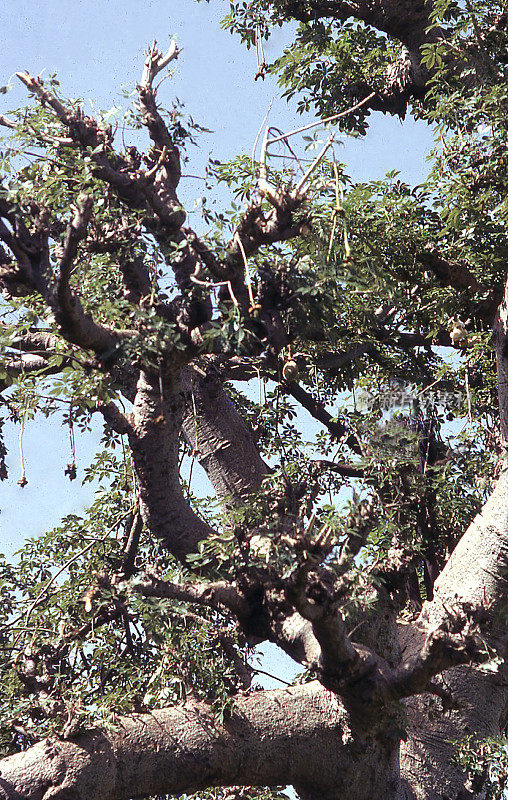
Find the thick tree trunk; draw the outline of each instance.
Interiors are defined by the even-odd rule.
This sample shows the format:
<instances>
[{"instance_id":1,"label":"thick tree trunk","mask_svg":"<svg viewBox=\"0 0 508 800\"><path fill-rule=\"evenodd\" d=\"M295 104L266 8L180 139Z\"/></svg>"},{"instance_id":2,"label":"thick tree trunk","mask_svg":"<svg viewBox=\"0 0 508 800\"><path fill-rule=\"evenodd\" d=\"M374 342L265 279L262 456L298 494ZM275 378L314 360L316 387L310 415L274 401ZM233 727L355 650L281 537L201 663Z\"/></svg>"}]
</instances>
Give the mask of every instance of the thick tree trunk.
<instances>
[{"instance_id":1,"label":"thick tree trunk","mask_svg":"<svg viewBox=\"0 0 508 800\"><path fill-rule=\"evenodd\" d=\"M221 724L214 718L209 705L194 702L122 718L109 728L84 731L68 739L47 739L0 763L0 800L126 800L145 796L191 793L218 786L293 784L305 800L464 800L475 796L453 762L454 742L468 735L497 735L506 723L508 703L507 674L483 672L478 666L447 668L469 658L479 660L477 648L466 652L464 630L490 619L490 630L483 631L491 650L507 651L508 470L503 471L491 498L467 530L434 586L434 598L399 635L395 626L395 604L380 590L372 621L358 620L358 639L366 642L372 651L356 648L340 615L340 604L348 588L323 579L326 549L301 537L294 539L296 578L292 585L285 573L274 580L275 565L265 564L254 573L252 595L245 575L236 572L230 583L172 585L165 596L186 602L207 602L216 612L235 615L241 624L251 621L250 612L262 616L261 636L272 638L300 661L314 667L331 693L316 681L273 692L240 693L232 700L231 715ZM40 81L22 73L23 82L53 109L79 148L88 148L96 171L130 206L143 210L145 225L164 246L171 242L185 247L173 264L175 279L187 303L165 304L165 317L183 327L185 353L160 352L160 375L153 365L140 374L129 419L109 408L109 419L116 430L128 433L139 487L140 511L147 528L182 562L201 540L216 533L192 509L179 484L179 433L182 431L224 507L239 505L261 488L267 472L248 428L204 356L205 371L188 364L197 351L190 344L199 321L190 280L199 273L201 259L221 284L230 283L231 295L247 311L249 296L244 278L244 260L262 246L304 233L301 221L293 219L292 211L303 208L303 192L282 188L265 193L274 207L267 213L261 204L249 206L236 231L226 258L215 258L190 230L182 228L184 213L176 198L180 157L156 105L152 80L167 61L153 45L138 89L142 115L160 158L145 175L122 156L111 157L107 131L75 110L67 110ZM354 17L401 42L400 57L386 73L384 86L373 91L362 82L351 89L368 100L370 107L404 114L409 96L423 94L428 77L420 48L442 34L437 29L429 30L431 4L420 0L287 0L287 14L308 23L320 17L344 20ZM128 337L137 341L144 328L114 332L96 323L82 309L77 293L70 286L71 267L90 215L91 200L78 203L78 212L67 234L55 292L49 292L41 268L50 250L15 219L6 200L2 215L8 223L2 238L18 261L27 289L38 291L54 311L61 333L67 341L95 351L105 367L117 344ZM502 441L508 443L508 295L499 309L495 340L497 349ZM431 671L428 644L431 632L449 635L447 656ZM151 289L147 274L141 287L122 270L131 301L141 303ZM407 719L403 719L401 699L411 692L435 691L406 700ZM439 693L459 706L445 714ZM326 410L313 414L331 429L332 419ZM266 321L278 303L260 306ZM279 346L286 342L286 333L281 325L277 333ZM212 301L205 302L204 320L208 320ZM408 740L399 748L404 725Z\"/></svg>"},{"instance_id":2,"label":"thick tree trunk","mask_svg":"<svg viewBox=\"0 0 508 800\"><path fill-rule=\"evenodd\" d=\"M179 435L185 399L183 388L179 380L166 380L162 389L158 377L142 372L138 380L129 439L140 492L140 509L145 523L153 534L178 558L184 562L188 554L196 551L199 542L213 534L213 530L194 512L182 491L179 474Z\"/></svg>"},{"instance_id":3,"label":"thick tree trunk","mask_svg":"<svg viewBox=\"0 0 508 800\"><path fill-rule=\"evenodd\" d=\"M498 675L489 675L469 666L454 669L447 672L442 687L449 692L460 705L459 711L444 712L440 699L432 695L425 695L411 698L406 702L408 722L408 739L401 745L401 784L397 800L441 800L445 798L452 800L472 800L483 796L481 790L476 793L470 790L468 781L454 760L458 745L468 736L472 735L480 739L491 736L499 736L502 730L503 717L506 724L507 689L502 684L502 677Z\"/></svg>"},{"instance_id":4,"label":"thick tree trunk","mask_svg":"<svg viewBox=\"0 0 508 800\"><path fill-rule=\"evenodd\" d=\"M508 709L508 671L506 667L494 674L470 665L446 671L441 686L459 702L459 709L444 714L438 698L428 695L411 698L407 704L410 736L402 747L402 772L408 784L414 787L415 793L399 796L429 800L440 800L444 797L456 800L475 797L464 787L464 777L452 761L456 748L453 744L472 734L480 738L500 735L506 725ZM485 608L492 620L488 646L504 649L508 622L508 468L500 476L494 492L458 543L435 585L433 602L425 603L416 626L407 627L404 645L404 659L420 649L426 629L440 627L452 611Z\"/></svg>"},{"instance_id":5,"label":"thick tree trunk","mask_svg":"<svg viewBox=\"0 0 508 800\"><path fill-rule=\"evenodd\" d=\"M157 794L192 792L211 786L293 784L304 798L328 800L464 800L482 796L468 791L465 777L452 762L454 742L471 733L480 736L499 734L506 721L508 693L506 677L482 672L480 668L460 667L447 671L442 685L460 704L458 710L444 714L440 700L427 694L407 701L408 738L398 754L399 729L392 716L353 718L338 698L315 682L274 692L256 692L235 698L231 718L222 725L215 721L207 705L193 703L125 718L111 731L86 731L68 740L47 740L22 753L4 759L0 766L0 798L7 800L120 800ZM508 569L508 470L503 471L491 498L466 531L436 583L434 601L426 603L415 625L406 625L401 640L403 661L418 652L429 629L441 626L451 610L486 605L494 619L490 644L494 646L506 629L506 576ZM142 385L139 396L152 393Z\"/></svg>"},{"instance_id":6,"label":"thick tree trunk","mask_svg":"<svg viewBox=\"0 0 508 800\"><path fill-rule=\"evenodd\" d=\"M189 446L206 473L220 502L235 505L245 500L248 495L259 490L269 469L260 456L249 429L232 402L225 392L219 375L212 370L205 372L196 368L190 368L185 371L183 378L187 399L182 424L182 431Z\"/></svg>"},{"instance_id":7,"label":"thick tree trunk","mask_svg":"<svg viewBox=\"0 0 508 800\"><path fill-rule=\"evenodd\" d=\"M222 725L215 721L208 706L193 703L121 719L112 731L82 733L69 740L45 740L27 751L1 761L0 794L1 800L123 800L157 794L193 792L206 787L236 785L275 786L293 783L309 796L342 800L353 798L357 800L391 800L396 782L397 755L376 739L352 729L348 713L334 695L315 682L272 692L258 692L236 699L230 719Z\"/></svg>"},{"instance_id":8,"label":"thick tree trunk","mask_svg":"<svg viewBox=\"0 0 508 800\"><path fill-rule=\"evenodd\" d=\"M205 704L192 703L120 719L113 730L83 732L68 740L46 739L25 752L4 759L0 765L0 799L7 800L124 800L152 795L192 793L209 787L238 785L273 786L293 784L304 800L471 800L482 797L467 790L465 777L451 761L454 749L449 740L458 739L469 731L457 715L444 717L438 701L427 697L408 706L409 725L407 742L403 743L400 766L396 730L391 738L381 726L370 734L356 727L340 701L316 682L271 692L258 692L236 698L230 719L220 725ZM472 732L494 734L494 726L484 724L493 706L488 700L494 684L480 675L477 682L466 669L456 670L450 686L465 698L464 687L471 683L475 709Z\"/></svg>"}]
</instances>

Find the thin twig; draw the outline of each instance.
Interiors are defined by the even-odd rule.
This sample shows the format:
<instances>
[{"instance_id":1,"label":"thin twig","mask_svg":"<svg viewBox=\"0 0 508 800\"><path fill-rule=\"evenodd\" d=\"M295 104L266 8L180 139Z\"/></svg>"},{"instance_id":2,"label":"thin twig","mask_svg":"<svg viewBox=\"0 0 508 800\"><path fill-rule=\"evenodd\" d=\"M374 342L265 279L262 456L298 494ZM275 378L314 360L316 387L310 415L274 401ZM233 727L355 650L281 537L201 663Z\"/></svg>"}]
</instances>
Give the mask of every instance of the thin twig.
<instances>
[{"instance_id":1,"label":"thin twig","mask_svg":"<svg viewBox=\"0 0 508 800\"><path fill-rule=\"evenodd\" d=\"M26 407L25 407L22 418L19 436L19 451L20 455L21 475L18 484L23 488L27 483L27 478L26 480L24 457L23 446L23 436L25 424L26 411Z\"/></svg>"},{"instance_id":2,"label":"thin twig","mask_svg":"<svg viewBox=\"0 0 508 800\"><path fill-rule=\"evenodd\" d=\"M260 136L264 126L266 123L272 107L275 98L272 98L269 105L262 122L256 135L252 151L251 161L252 165L252 170L254 174L255 168L255 154Z\"/></svg>"},{"instance_id":3,"label":"thin twig","mask_svg":"<svg viewBox=\"0 0 508 800\"><path fill-rule=\"evenodd\" d=\"M303 188L312 174L324 157L329 148L331 147L335 138L335 134L332 133L323 149L310 165L297 185L293 193L294 195L298 195L302 193Z\"/></svg>"},{"instance_id":4,"label":"thin twig","mask_svg":"<svg viewBox=\"0 0 508 800\"><path fill-rule=\"evenodd\" d=\"M254 672L258 674L262 674L272 679L280 682L288 686L292 686L293 684L270 673L264 670L255 667L251 667L251 668Z\"/></svg>"},{"instance_id":5,"label":"thin twig","mask_svg":"<svg viewBox=\"0 0 508 800\"><path fill-rule=\"evenodd\" d=\"M465 372L465 387L467 403L467 410L468 420L471 425L472 423L471 399L471 397L469 382L469 371L466 365Z\"/></svg>"},{"instance_id":6,"label":"thin twig","mask_svg":"<svg viewBox=\"0 0 508 800\"><path fill-rule=\"evenodd\" d=\"M193 275L190 275L190 280L197 285L212 289L219 288L222 286L226 286L230 295L232 301L234 305L238 308L239 304L237 299L234 294L232 287L231 281L228 280L215 283L208 281L201 280L197 278Z\"/></svg>"},{"instance_id":7,"label":"thin twig","mask_svg":"<svg viewBox=\"0 0 508 800\"><path fill-rule=\"evenodd\" d=\"M27 625L30 617L34 609L42 602L50 587L60 575L63 572L74 562L89 551L96 544L96 540L94 540L64 563L60 569L55 573L34 600L26 612L24 611L14 619L0 627L0 630L5 630L16 624L25 615L25 625ZM117 520L98 541L103 541L110 536L115 529L131 512L130 510L120 516Z\"/></svg>"},{"instance_id":8,"label":"thin twig","mask_svg":"<svg viewBox=\"0 0 508 800\"><path fill-rule=\"evenodd\" d=\"M359 108L364 105L374 97L376 93L372 91L366 98L344 111L326 118L306 125L274 138L268 140L269 145L310 129L317 126L327 123L348 115Z\"/></svg>"},{"instance_id":9,"label":"thin twig","mask_svg":"<svg viewBox=\"0 0 508 800\"><path fill-rule=\"evenodd\" d=\"M247 257L245 251L244 247L238 232L235 235L235 236L242 254L245 270L245 278L252 308L254 308L255 304L253 293L251 280Z\"/></svg>"}]
</instances>

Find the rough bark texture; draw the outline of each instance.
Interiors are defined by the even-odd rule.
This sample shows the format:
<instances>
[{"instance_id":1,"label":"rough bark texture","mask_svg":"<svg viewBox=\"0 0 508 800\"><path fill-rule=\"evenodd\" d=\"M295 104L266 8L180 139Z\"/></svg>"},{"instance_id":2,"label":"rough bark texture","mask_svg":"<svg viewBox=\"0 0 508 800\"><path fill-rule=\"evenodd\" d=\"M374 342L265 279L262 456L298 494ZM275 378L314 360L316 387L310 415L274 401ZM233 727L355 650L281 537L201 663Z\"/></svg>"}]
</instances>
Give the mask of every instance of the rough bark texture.
<instances>
[{"instance_id":1,"label":"rough bark texture","mask_svg":"<svg viewBox=\"0 0 508 800\"><path fill-rule=\"evenodd\" d=\"M161 390L162 382L159 376L142 372L138 382L129 432L129 439L140 490L140 509L145 522L154 535L163 540L176 557L184 561L187 554L196 550L199 541L208 537L213 531L192 509L181 488L179 474L179 434L185 401L185 395L181 381L172 378L165 382L165 388Z\"/></svg>"},{"instance_id":2,"label":"rough bark texture","mask_svg":"<svg viewBox=\"0 0 508 800\"><path fill-rule=\"evenodd\" d=\"M394 758L373 737L359 736L351 729L347 713L335 696L315 682L303 686L270 692L257 692L236 701L231 718L221 726L215 721L207 706L194 704L160 710L119 720L114 732L82 734L71 739L41 742L26 753L3 760L0 782L0 796L6 800L50 800L118 800L155 794L194 792L205 787L243 784L276 786L289 782L323 792L324 796L341 798L354 789L357 800L367 800L374 796L384 800L392 795L387 789L391 777L386 772Z\"/></svg>"},{"instance_id":3,"label":"rough bark texture","mask_svg":"<svg viewBox=\"0 0 508 800\"><path fill-rule=\"evenodd\" d=\"M496 353L498 377L498 392L500 412L501 432L502 442L505 448L508 447L508 282L505 286L504 297L499 307L494 327L494 337Z\"/></svg>"},{"instance_id":4,"label":"rough bark texture","mask_svg":"<svg viewBox=\"0 0 508 800\"><path fill-rule=\"evenodd\" d=\"M382 88L377 87L373 93L373 87L363 80L350 86L351 93L354 97L367 100L363 110L371 109L405 116L408 103L412 97L424 96L429 73L422 63L421 46L438 40L442 33L436 26L430 27L430 13L433 5L426 2L379 0L372 2L361 0L350 2L346 0L312 0L308 3L301 0L288 0L284 6L288 18L293 18L307 24L319 19L332 19L344 21L352 17L361 20L400 42L401 46L398 56L386 71Z\"/></svg>"},{"instance_id":5,"label":"rough bark texture","mask_svg":"<svg viewBox=\"0 0 508 800\"><path fill-rule=\"evenodd\" d=\"M113 401L96 407L113 430L128 436L139 490L119 581L114 614L105 612L83 627L128 617L128 592L206 607L210 619L188 614L208 625L214 616L231 629L233 619L247 642L273 641L320 679L273 692L239 691L234 697L230 719L219 725L207 704L194 702L121 718L115 726L47 740L1 761L0 798L7 800L128 800L136 797L197 792L210 787L294 785L304 800L479 800L481 794L451 762L456 739L497 734L506 728L508 701L507 673L481 671L487 650L506 656L508 617L508 469L502 469L490 499L468 527L436 581L420 614L397 625L397 614L404 606L408 569L405 551L391 574L378 571L371 617L362 612L349 623L344 607L354 586L345 579L367 541L369 516L380 511L367 503L345 520L339 549L326 523L317 533L301 497L317 498L312 483L320 469L308 470L308 481L290 475L266 497L265 517L250 530L234 530L239 558L226 579L205 582L201 573L192 584L187 556L217 532L194 511L180 484L180 436L204 469L221 504L231 511L259 492L270 469L259 454L252 432L227 394L214 362L239 379L250 377L261 362L274 379L277 362L290 337L283 318L292 301L284 292L282 279L265 266L255 298L246 260L261 248L308 232L303 187L271 186L265 176L258 186L260 197L241 214L232 240L215 254L184 224L185 214L175 194L181 174L179 151L156 103L155 77L179 52L174 44L165 56L151 46L138 90L140 118L154 143L148 155L113 153L112 134L73 105L67 108L40 80L21 72L22 82L69 132L67 144L86 156L95 174L127 209L134 209L174 272L176 298L169 302L156 294L147 270L131 261L121 267L125 299L137 307L132 330L115 330L88 317L71 282L74 262L92 217L89 199L79 198L51 284L49 242L55 233L35 203L32 233L24 218L27 212L0 198L0 238L10 253L0 250L0 278L4 288L20 297L35 293L57 319L56 337L28 330L13 347L6 368L12 374L55 368L51 359L63 342L88 351L80 363L88 370L101 370L132 402L132 414L123 414ZM430 4L405 0L289 0L281 5L288 17L307 22L322 18L361 20L402 43L400 58L387 72L385 88L373 94L369 107L403 114L409 97L424 93L427 76L421 65L421 46L441 33L428 31ZM331 355L327 368L336 370L365 354L380 359L373 340L397 352L432 345L424 332L390 329L392 308L368 333L372 341ZM212 341L220 354L196 356L209 326L217 285L221 304L253 334L246 355L235 359L228 342ZM282 369L280 386L353 453L363 455L362 442L299 382L296 360L290 381ZM147 565L144 576L137 573L136 550L142 527L139 513L149 533L188 568L180 584L165 581ZM495 323L501 433L504 446L508 445L508 296L505 292ZM479 287L466 265L446 260L432 243L417 256L450 291L476 291ZM135 346L133 363L114 362L122 344L153 336L152 318L169 338L155 355ZM346 478L363 478L367 468L321 460ZM291 565L271 563L271 540L291 551ZM480 319L489 319L500 298L497 287L488 287L491 295ZM449 331L433 341L450 347ZM242 663L242 688L248 684L248 668ZM321 353L321 367L326 374L326 354ZM354 90L366 97L369 87Z\"/></svg>"},{"instance_id":6,"label":"rough bark texture","mask_svg":"<svg viewBox=\"0 0 508 800\"><path fill-rule=\"evenodd\" d=\"M429 695L410 699L408 703L409 737L402 745L401 757L402 773L415 794L400 794L401 798L412 797L433 800L444 797L457 798L475 796L464 793L464 777L453 763L454 743L473 733L481 737L498 735L505 725L508 706L507 671L493 675L468 665L446 672L443 685L460 703L459 709L447 714L442 713L439 699ZM504 469L492 496L460 540L435 585L435 595L432 603L425 603L416 626L408 628L403 636L404 659L420 648L423 630L439 626L451 609L470 604L484 605L492 610L491 642L507 634L508 622L508 470Z\"/></svg>"},{"instance_id":7,"label":"rough bark texture","mask_svg":"<svg viewBox=\"0 0 508 800\"><path fill-rule=\"evenodd\" d=\"M213 368L206 371L195 368L186 371L184 382L187 399L182 422L182 432L191 451L205 471L219 500L227 505L235 505L252 493L260 489L263 481L270 469L261 458L252 438L252 434L231 400L227 396L221 383L220 376Z\"/></svg>"}]
</instances>

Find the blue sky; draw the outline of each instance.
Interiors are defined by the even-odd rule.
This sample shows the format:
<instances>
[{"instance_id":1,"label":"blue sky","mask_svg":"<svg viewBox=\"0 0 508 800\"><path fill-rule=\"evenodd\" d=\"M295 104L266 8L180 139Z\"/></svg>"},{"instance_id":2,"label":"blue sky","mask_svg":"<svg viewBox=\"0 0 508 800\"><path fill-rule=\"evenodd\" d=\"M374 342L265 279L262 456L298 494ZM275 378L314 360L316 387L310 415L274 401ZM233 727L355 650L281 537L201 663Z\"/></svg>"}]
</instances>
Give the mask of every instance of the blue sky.
<instances>
[{"instance_id":1,"label":"blue sky","mask_svg":"<svg viewBox=\"0 0 508 800\"><path fill-rule=\"evenodd\" d=\"M144 49L156 37L162 50L174 35L183 51L177 62L174 80L163 83L158 99L169 104L176 95L196 121L214 132L201 138L202 149L191 148L192 159L185 172L201 175L209 155L225 160L239 153L251 153L255 136L277 88L273 80L255 81L256 63L254 50L248 51L227 32L220 29L220 21L230 5L222 0L198 3L193 0L104 0L100 2L73 2L57 0L5 0L0 7L0 29L4 35L0 55L0 84L6 84L15 71L25 69L34 74L58 73L63 94L94 101L98 108L107 109L123 102L121 86L134 86L141 73ZM91 487L79 488L79 480L69 483L62 473L70 457L67 431L56 421L39 420L26 426L23 442L29 485L22 490L16 483L19 476L18 429L11 426L8 431L10 478L0 485L0 549L11 551L21 545L24 538L56 524L63 514L79 511L91 497ZM432 145L431 131L423 124L376 115L364 140L347 139L337 154L355 179L380 179L389 169L398 169L406 181L418 184L426 174L425 158ZM269 121L286 132L312 119L311 115L302 119L289 104L275 100ZM26 103L25 89L12 78L13 91L0 96L0 113ZM201 182L187 178L180 193L188 208L203 192ZM288 30L278 32L265 49L267 59L274 57L290 39ZM77 461L81 474L91 457L91 444L77 435ZM98 441L99 425L91 439Z\"/></svg>"},{"instance_id":2,"label":"blue sky","mask_svg":"<svg viewBox=\"0 0 508 800\"><path fill-rule=\"evenodd\" d=\"M109 108L122 100L120 90L123 85L133 86L140 77L145 47L156 37L162 49L174 35L183 51L177 62L175 80L165 82L159 97L169 103L176 94L198 122L216 133L203 139L205 156L211 150L217 158L225 158L242 151L250 153L256 133L271 100L278 92L273 80L255 81L256 63L254 50L247 51L235 37L220 28L220 21L230 5L224 0L198 3L194 0L103 0L99 2L65 2L61 0L5 0L0 9L0 28L3 34L3 46L0 53L0 81L6 82L15 70L26 69L34 74L57 72L63 93L94 100L98 107ZM380 177L389 169L398 168L410 182L419 182L425 173L424 160L432 141L428 127L408 121L403 124L396 118L387 118L377 114L368 139L360 141L348 140L342 154L352 174L359 179ZM281 100L274 104L271 120L285 130L296 127L301 119L290 105ZM275 57L290 39L290 30L277 30L265 49L267 59ZM23 87L18 87L1 100L4 108L26 102Z\"/></svg>"}]
</instances>

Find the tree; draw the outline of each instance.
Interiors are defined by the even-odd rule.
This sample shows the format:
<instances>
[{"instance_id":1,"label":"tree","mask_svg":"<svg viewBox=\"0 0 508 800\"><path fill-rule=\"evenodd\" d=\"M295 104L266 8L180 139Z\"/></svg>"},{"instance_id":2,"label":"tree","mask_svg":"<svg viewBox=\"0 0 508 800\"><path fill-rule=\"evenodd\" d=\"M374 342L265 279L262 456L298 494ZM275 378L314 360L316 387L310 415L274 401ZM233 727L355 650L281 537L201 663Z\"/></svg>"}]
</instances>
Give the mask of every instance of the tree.
<instances>
[{"instance_id":1,"label":"tree","mask_svg":"<svg viewBox=\"0 0 508 800\"><path fill-rule=\"evenodd\" d=\"M2 408L21 425L36 413L61 413L68 428L88 430L93 414L104 418L103 446L84 477L102 486L86 516L67 516L58 528L27 544L15 565L2 564L2 728L1 798L112 799L182 794L270 797L290 783L302 798L500 798L506 779L507 680L508 473L504 461L508 435L508 303L506 277L506 11L492 1L430 4L331 0L256 0L232 5L226 23L259 51L259 78L268 70L278 74L284 91L346 131L366 134L371 112L407 114L434 124L439 135L427 183L413 189L392 173L382 182L355 184L331 156L333 143L311 133L308 152L300 153L297 133L265 128L258 162L246 157L209 165L207 182L228 187L237 200L228 213L202 209L208 228L199 234L189 227L177 193L186 146L201 130L176 104L168 113L157 103L157 82L179 52L174 42L165 54L151 45L126 125L149 132L150 149L128 144L108 115L86 116L79 101L63 100L57 80L17 73L33 100L29 107L0 118L7 132L0 199L0 278L4 293L2 316ZM303 666L300 680L278 691L252 689L251 647L271 641ZM273 64L264 63L263 44L272 27L298 20L294 44ZM207 474L216 499L193 496L191 475L196 461ZM303 441L294 414L300 407L320 424L310 442ZM72 459L65 472L72 481L77 471Z\"/></svg>"}]
</instances>

